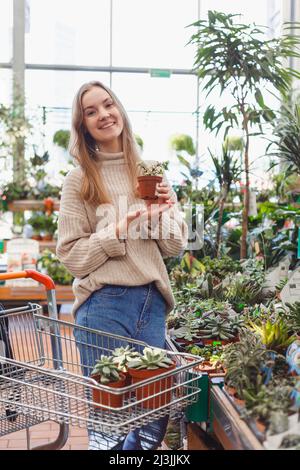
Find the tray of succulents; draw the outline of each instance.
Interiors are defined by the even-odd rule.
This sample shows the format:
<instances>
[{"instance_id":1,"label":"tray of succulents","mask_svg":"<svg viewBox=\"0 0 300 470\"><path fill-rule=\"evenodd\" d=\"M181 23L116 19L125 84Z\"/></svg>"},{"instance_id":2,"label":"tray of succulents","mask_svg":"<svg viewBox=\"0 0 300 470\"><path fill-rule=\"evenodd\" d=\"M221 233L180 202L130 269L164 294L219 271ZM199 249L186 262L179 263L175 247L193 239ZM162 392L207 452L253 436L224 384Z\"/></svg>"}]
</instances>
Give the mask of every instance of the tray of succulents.
<instances>
[{"instance_id":1,"label":"tray of succulents","mask_svg":"<svg viewBox=\"0 0 300 470\"><path fill-rule=\"evenodd\" d=\"M122 436L135 429L166 415L180 413L188 405L197 401L199 392L197 367L200 361L192 355L153 348L142 342L84 327L58 319L55 295L55 285L50 277L33 270L26 270L21 272L0 274L0 280L23 278L31 278L44 284L47 292L48 308L48 316L44 316L41 305L29 303L23 307L0 311L0 436L23 429L44 421L52 420L60 424L59 434L56 440L38 448L49 449L59 449L63 447L68 437L68 425L85 427L90 430L113 436Z\"/></svg>"}]
</instances>

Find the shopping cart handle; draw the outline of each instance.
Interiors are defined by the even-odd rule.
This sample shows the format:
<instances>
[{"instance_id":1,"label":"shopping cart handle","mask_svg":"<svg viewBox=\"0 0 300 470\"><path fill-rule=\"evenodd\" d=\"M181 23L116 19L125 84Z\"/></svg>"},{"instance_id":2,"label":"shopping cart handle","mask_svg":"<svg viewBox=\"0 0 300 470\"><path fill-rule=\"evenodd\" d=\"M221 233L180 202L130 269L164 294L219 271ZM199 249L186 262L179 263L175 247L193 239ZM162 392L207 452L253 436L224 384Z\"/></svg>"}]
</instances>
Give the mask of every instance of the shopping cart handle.
<instances>
[{"instance_id":1,"label":"shopping cart handle","mask_svg":"<svg viewBox=\"0 0 300 470\"><path fill-rule=\"evenodd\" d=\"M7 280L23 278L31 278L41 283L45 286L47 291L49 290L53 290L55 289L55 285L52 279L47 275L41 273L37 271L29 269L26 270L17 272L1 273L0 274L0 281L3 280Z\"/></svg>"}]
</instances>

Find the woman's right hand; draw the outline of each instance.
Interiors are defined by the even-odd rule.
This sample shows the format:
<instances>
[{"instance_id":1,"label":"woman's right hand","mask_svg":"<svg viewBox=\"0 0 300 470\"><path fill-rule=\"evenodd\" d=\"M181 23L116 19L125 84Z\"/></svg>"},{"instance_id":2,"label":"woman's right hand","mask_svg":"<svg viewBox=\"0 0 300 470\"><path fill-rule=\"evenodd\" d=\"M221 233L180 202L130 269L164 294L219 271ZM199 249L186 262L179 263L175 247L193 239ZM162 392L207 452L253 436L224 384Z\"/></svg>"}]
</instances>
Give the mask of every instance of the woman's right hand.
<instances>
[{"instance_id":1,"label":"woman's right hand","mask_svg":"<svg viewBox=\"0 0 300 470\"><path fill-rule=\"evenodd\" d=\"M129 224L140 216L146 211L142 209L138 209L140 210L128 212L124 218L119 221L116 227L116 232L117 238L125 238L121 236L123 235L127 236L127 232Z\"/></svg>"}]
</instances>

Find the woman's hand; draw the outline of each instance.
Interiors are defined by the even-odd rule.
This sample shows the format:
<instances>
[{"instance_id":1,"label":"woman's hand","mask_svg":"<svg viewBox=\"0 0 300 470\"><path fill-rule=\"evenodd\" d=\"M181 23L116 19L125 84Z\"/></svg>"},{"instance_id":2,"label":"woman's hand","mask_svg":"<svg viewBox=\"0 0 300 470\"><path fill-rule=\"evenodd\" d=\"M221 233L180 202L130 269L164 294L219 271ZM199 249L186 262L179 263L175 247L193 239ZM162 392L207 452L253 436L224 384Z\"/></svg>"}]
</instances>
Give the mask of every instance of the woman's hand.
<instances>
[{"instance_id":1,"label":"woman's hand","mask_svg":"<svg viewBox=\"0 0 300 470\"><path fill-rule=\"evenodd\" d=\"M159 204L165 204L165 203L173 205L175 203L170 199L172 195L172 190L169 184L165 182L162 182L157 184L156 189L156 194L158 198L154 200L145 200L145 203L147 207L148 207L154 204L156 205ZM138 184L137 189L139 189L139 185Z\"/></svg>"},{"instance_id":2,"label":"woman's hand","mask_svg":"<svg viewBox=\"0 0 300 470\"><path fill-rule=\"evenodd\" d=\"M134 220L139 217L142 213L146 212L146 210L140 209L140 210L128 212L124 218L119 221L116 227L116 232L117 238L125 234L127 235L127 232L129 224Z\"/></svg>"}]
</instances>

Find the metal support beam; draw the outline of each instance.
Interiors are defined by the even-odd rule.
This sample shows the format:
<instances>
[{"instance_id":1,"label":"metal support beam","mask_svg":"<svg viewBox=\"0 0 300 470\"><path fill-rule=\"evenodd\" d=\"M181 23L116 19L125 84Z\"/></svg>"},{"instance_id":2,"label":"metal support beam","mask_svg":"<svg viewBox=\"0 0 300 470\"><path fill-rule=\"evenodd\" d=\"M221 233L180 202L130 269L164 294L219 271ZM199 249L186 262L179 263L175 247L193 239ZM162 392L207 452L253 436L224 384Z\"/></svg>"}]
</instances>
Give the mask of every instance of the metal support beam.
<instances>
[{"instance_id":1,"label":"metal support beam","mask_svg":"<svg viewBox=\"0 0 300 470\"><path fill-rule=\"evenodd\" d=\"M25 0L14 0L13 7L13 59L12 63L13 69L13 91L15 97L15 93L24 95L25 69Z\"/></svg>"},{"instance_id":2,"label":"metal support beam","mask_svg":"<svg viewBox=\"0 0 300 470\"><path fill-rule=\"evenodd\" d=\"M25 77L25 0L14 0L13 7L13 58L12 62L13 74L13 105L15 117L19 125L25 117L24 109ZM24 181L25 177L25 142L24 137L18 137L13 146L13 178L16 183L20 183Z\"/></svg>"},{"instance_id":3,"label":"metal support beam","mask_svg":"<svg viewBox=\"0 0 300 470\"><path fill-rule=\"evenodd\" d=\"M147 68L135 67L127 67L105 66L95 66L91 65L87 66L76 65L39 64L32 64L28 63L24 65L26 70L40 70L63 71L79 71L98 72L121 73L150 73L151 69ZM170 71L172 75L196 75L196 72L188 69L161 69L159 66L159 70L163 70ZM0 68L11 68L11 63L0 63Z\"/></svg>"}]
</instances>

